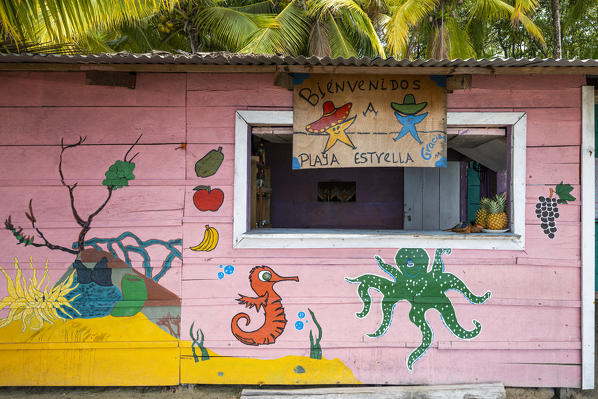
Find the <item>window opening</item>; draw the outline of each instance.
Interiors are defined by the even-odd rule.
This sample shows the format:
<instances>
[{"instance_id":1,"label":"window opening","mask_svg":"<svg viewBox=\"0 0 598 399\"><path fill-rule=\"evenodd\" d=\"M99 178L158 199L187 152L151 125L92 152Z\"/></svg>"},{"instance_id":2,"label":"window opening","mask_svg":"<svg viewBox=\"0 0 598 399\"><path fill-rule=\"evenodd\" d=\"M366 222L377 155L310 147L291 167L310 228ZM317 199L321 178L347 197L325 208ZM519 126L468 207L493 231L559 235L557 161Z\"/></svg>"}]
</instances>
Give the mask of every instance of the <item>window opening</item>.
<instances>
[{"instance_id":1,"label":"window opening","mask_svg":"<svg viewBox=\"0 0 598 399\"><path fill-rule=\"evenodd\" d=\"M431 217L439 225L429 224L386 228L377 226L368 217L361 217L369 223L357 223L348 216L362 213L347 210L363 200L362 193L375 192L368 179L364 185L355 176L316 176L304 187L294 185L286 190L277 184L287 182L288 175L277 176L280 169L288 174L292 168L291 158L278 164L273 159L286 151L291 154L293 112L289 111L237 111L235 145L235 199L233 233L235 248L390 248L413 245L414 238L420 246L449 245L453 248L486 249L523 249L525 228L525 168L526 114L516 112L459 112L447 114L449 143L447 168L403 168L402 184L394 184L403 194L402 202L385 212L375 212L387 218L401 214L396 226L400 226L409 217L417 222L422 216ZM489 169L484 183L480 184L479 192L506 191L510 232L504 233L461 235L441 231L442 208L424 207L423 200L443 205L450 204L451 218L464 221L467 216L468 188L467 176L470 163L474 161ZM317 202L319 182L355 182L356 202ZM276 208L296 217L297 224L278 224L275 213ZM260 195L263 203L270 201L270 217L263 217L268 211L260 208ZM412 204L419 203L419 208L406 213L409 192ZM285 204L276 201L279 192L292 199ZM305 203L298 197L306 190L310 200ZM369 176L377 176L386 168L371 168L374 172ZM314 206L328 207L328 211L314 212ZM263 165L263 178L256 169ZM253 162L256 166L255 174L250 172ZM340 214L337 207L347 207ZM268 168L270 172L269 181L265 176ZM440 172L450 170L448 174Z\"/></svg>"},{"instance_id":2,"label":"window opening","mask_svg":"<svg viewBox=\"0 0 598 399\"><path fill-rule=\"evenodd\" d=\"M356 182L332 181L327 182L318 182L318 191L317 202L356 202Z\"/></svg>"}]
</instances>

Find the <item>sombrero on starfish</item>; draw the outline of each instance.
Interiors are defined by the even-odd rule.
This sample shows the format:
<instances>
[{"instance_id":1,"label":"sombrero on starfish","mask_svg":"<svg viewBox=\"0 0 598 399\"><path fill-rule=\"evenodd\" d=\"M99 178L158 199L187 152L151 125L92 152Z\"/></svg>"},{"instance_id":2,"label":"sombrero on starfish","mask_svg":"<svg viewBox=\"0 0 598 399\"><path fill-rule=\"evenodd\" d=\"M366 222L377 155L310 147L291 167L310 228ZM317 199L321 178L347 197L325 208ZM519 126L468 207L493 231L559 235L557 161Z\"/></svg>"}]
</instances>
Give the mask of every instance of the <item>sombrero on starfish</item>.
<instances>
[{"instance_id":1,"label":"sombrero on starfish","mask_svg":"<svg viewBox=\"0 0 598 399\"><path fill-rule=\"evenodd\" d=\"M351 109L352 103L348 103L338 108L335 107L332 101L326 101L323 105L323 116L319 119L306 126L306 131L314 133L320 133L331 127L336 125L345 121Z\"/></svg>"},{"instance_id":2,"label":"sombrero on starfish","mask_svg":"<svg viewBox=\"0 0 598 399\"><path fill-rule=\"evenodd\" d=\"M402 104L393 102L390 103L393 109L403 114L408 115L413 115L421 111L427 106L427 102L416 103L413 94L406 94Z\"/></svg>"}]
</instances>

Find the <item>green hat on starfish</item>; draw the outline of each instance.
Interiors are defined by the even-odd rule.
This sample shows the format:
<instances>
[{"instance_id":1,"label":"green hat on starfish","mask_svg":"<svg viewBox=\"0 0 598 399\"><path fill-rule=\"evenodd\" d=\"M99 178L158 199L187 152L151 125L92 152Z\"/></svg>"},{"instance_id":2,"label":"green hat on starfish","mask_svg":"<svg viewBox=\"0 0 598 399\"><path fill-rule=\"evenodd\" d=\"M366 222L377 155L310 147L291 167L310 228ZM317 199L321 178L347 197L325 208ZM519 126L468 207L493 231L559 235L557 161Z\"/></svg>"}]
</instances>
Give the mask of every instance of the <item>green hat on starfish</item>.
<instances>
[{"instance_id":1,"label":"green hat on starfish","mask_svg":"<svg viewBox=\"0 0 598 399\"><path fill-rule=\"evenodd\" d=\"M406 94L402 104L399 103L391 102L391 105L393 109L405 115L413 115L421 111L427 106L427 102L416 103L413 94Z\"/></svg>"}]
</instances>

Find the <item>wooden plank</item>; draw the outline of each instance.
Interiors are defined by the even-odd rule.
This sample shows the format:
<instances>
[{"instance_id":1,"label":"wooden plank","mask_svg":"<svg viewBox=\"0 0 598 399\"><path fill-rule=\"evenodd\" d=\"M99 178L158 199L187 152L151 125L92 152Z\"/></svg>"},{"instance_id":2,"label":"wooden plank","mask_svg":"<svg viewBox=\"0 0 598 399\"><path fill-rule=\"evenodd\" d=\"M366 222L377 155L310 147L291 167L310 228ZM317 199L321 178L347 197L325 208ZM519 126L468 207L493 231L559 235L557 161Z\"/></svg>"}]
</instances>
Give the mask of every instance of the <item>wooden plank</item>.
<instances>
[{"instance_id":1,"label":"wooden plank","mask_svg":"<svg viewBox=\"0 0 598 399\"><path fill-rule=\"evenodd\" d=\"M579 184L580 180L580 175L579 164L575 163L563 163L556 165L533 163L528 163L527 176L526 184L551 184L555 186L561 182L568 184Z\"/></svg>"},{"instance_id":2,"label":"wooden plank","mask_svg":"<svg viewBox=\"0 0 598 399\"><path fill-rule=\"evenodd\" d=\"M181 218L183 211L185 195L184 187L136 186L126 187L126 192L119 190L114 193L107 205L94 219L93 226L123 226L158 225L171 224L176 221L176 225L182 225ZM28 208L29 199L33 199L32 204L38 223L46 228L56 228L77 227L72 213L67 188L60 186L44 187L0 187L0 207L3 211L0 217L12 216L13 224L21 224L25 227L30 226L30 222L25 218L24 213ZM101 205L107 195L107 189L103 186L81 186L75 191L77 211L84 217L93 212Z\"/></svg>"},{"instance_id":3,"label":"wooden plank","mask_svg":"<svg viewBox=\"0 0 598 399\"><path fill-rule=\"evenodd\" d=\"M162 106L158 107L28 107L22 108L0 107L0 118L5 121L0 131L9 133L3 136L2 145L59 145L62 137L66 143L74 142L81 136L88 136L86 144L131 144L139 135L143 134L142 143L185 143L185 107Z\"/></svg>"},{"instance_id":4,"label":"wooden plank","mask_svg":"<svg viewBox=\"0 0 598 399\"><path fill-rule=\"evenodd\" d=\"M595 121L594 86L582 86L582 131L581 166L582 202L581 215L582 222L581 231L582 301L582 341L583 345L582 354L583 363L582 370L582 389L593 389L595 384L595 281L596 277L595 272L595 226L592 220L595 204L595 140L596 130Z\"/></svg>"},{"instance_id":5,"label":"wooden plank","mask_svg":"<svg viewBox=\"0 0 598 399\"><path fill-rule=\"evenodd\" d=\"M255 90L267 88L275 88L274 83L274 73L249 73L245 74L231 73L190 73L186 74L187 78L187 91L223 91L246 90Z\"/></svg>"},{"instance_id":6,"label":"wooden plank","mask_svg":"<svg viewBox=\"0 0 598 399\"><path fill-rule=\"evenodd\" d=\"M384 399L409 399L416 397L424 399L459 399L470 396L482 399L506 399L506 391L501 383L488 384L454 385L450 386L380 387L315 388L307 389L243 389L241 393L241 399L270 399L279 398L332 399L341 397L345 398Z\"/></svg>"},{"instance_id":7,"label":"wooden plank","mask_svg":"<svg viewBox=\"0 0 598 399\"><path fill-rule=\"evenodd\" d=\"M567 266L560 267L519 265L515 266L503 266L504 274L491 279L492 271L496 266L470 264L454 266L447 270L465 282L472 291L480 295L489 290L493 292L489 304L504 306L529 306L548 307L553 306L580 307L578 292L581 286L578 268ZM345 277L352 277L373 273L379 275L372 260L371 267L348 267L341 265L326 265L326 272L319 273L321 277L330 283L309 282L309 288L303 287L304 293L288 299L294 303L341 303L356 302L357 298L352 294L352 286L345 281ZM206 299L205 305L219 303L210 301L211 296L226 301L218 290L229 289L231 282L219 282L218 272L222 271L221 265L233 264L235 277L248 275L248 271L260 260L255 258L254 262L241 263L237 262L214 262L204 265L190 264L185 260L183 275L184 286L190 289L195 284L204 288L205 293L189 293L189 303L201 304ZM301 281L309 279L311 269L307 267L277 265L270 263L272 267L290 274L298 275ZM460 293L446 292L453 302L463 304L467 303ZM509 283L510 275L521 275L521 280ZM244 290L242 280L230 290ZM547 275L541 279L534 277L542 270ZM310 298L310 294L326 291L316 298ZM215 283L218 289L210 289L207 285ZM530 286L529 281L537 280L536 286ZM193 302L194 298L202 298L198 302Z\"/></svg>"},{"instance_id":8,"label":"wooden plank","mask_svg":"<svg viewBox=\"0 0 598 399\"><path fill-rule=\"evenodd\" d=\"M235 114L237 110L247 108L243 107L239 108L230 106L226 107L214 107L204 106L202 107L187 107L187 124L188 128L227 128L233 130L233 134L234 136L235 118ZM200 129L199 133L209 133L209 131L203 132ZM213 136L213 140L218 138Z\"/></svg>"},{"instance_id":9,"label":"wooden plank","mask_svg":"<svg viewBox=\"0 0 598 399\"><path fill-rule=\"evenodd\" d=\"M403 228L406 230L423 230L423 184L421 184L423 181L424 168L406 168L404 171L404 187L403 191L404 199L404 217Z\"/></svg>"},{"instance_id":10,"label":"wooden plank","mask_svg":"<svg viewBox=\"0 0 598 399\"><path fill-rule=\"evenodd\" d=\"M439 169L439 182L440 204L439 229L444 229L452 227L460 221L460 162L447 162L447 169Z\"/></svg>"},{"instance_id":11,"label":"wooden plank","mask_svg":"<svg viewBox=\"0 0 598 399\"><path fill-rule=\"evenodd\" d=\"M141 73L137 75L136 88L132 90L124 87L113 87L85 85L85 72L56 72L52 73L38 72L10 72L2 74L3 88L3 95L0 99L0 107L37 106L185 106L185 92L186 76L182 74L145 74Z\"/></svg>"},{"instance_id":12,"label":"wooden plank","mask_svg":"<svg viewBox=\"0 0 598 399\"><path fill-rule=\"evenodd\" d=\"M524 110L527 114L528 124L528 134L527 145L532 147L569 146L581 145L581 123L579 119L579 111L560 109L554 108L550 109L544 108L528 108Z\"/></svg>"},{"instance_id":13,"label":"wooden plank","mask_svg":"<svg viewBox=\"0 0 598 399\"><path fill-rule=\"evenodd\" d=\"M262 106L269 107L275 107L292 106L292 93L285 89L279 88L261 88L255 89L231 90L205 91L187 91L187 107L216 107L245 106L258 107Z\"/></svg>"},{"instance_id":14,"label":"wooden plank","mask_svg":"<svg viewBox=\"0 0 598 399\"><path fill-rule=\"evenodd\" d=\"M0 157L6 166L0 180L4 178L20 180L24 182L45 179L54 180L55 184L59 184L58 164L60 153L60 146L0 146ZM70 183L85 180L93 180L99 185L105 178L105 173L116 160L122 159L130 147L130 143L126 145L83 145L66 151L63 158L63 169L66 181ZM136 166L134 170L135 179L131 181L130 185L139 184L139 181L184 180L185 172L184 164L185 160L185 151L176 150L176 146L171 144L157 145L145 145L142 138L141 143L135 146L134 151L139 153L134 162ZM154 160L160 159L159 166ZM131 143L136 139L132 138Z\"/></svg>"},{"instance_id":15,"label":"wooden plank","mask_svg":"<svg viewBox=\"0 0 598 399\"><path fill-rule=\"evenodd\" d=\"M519 90L483 89L474 87L470 90L456 91L447 97L447 105L448 109L455 108L484 109L485 108L506 108L510 109L527 108L561 108L561 113L574 112L566 108L575 108L579 109L581 105L579 93L579 88L571 88L547 90L531 90L524 88Z\"/></svg>"},{"instance_id":16,"label":"wooden plank","mask_svg":"<svg viewBox=\"0 0 598 399\"><path fill-rule=\"evenodd\" d=\"M481 89L510 91L511 90L540 90L551 91L555 89L574 88L578 88L585 83L584 77L580 75L572 75L550 76L538 74L522 74L520 75L513 75L505 76L491 75L487 76L481 75L476 75L472 80L472 86Z\"/></svg>"},{"instance_id":17,"label":"wooden plank","mask_svg":"<svg viewBox=\"0 0 598 399\"><path fill-rule=\"evenodd\" d=\"M422 216L422 230L439 230L440 205L439 168L423 168L422 180L418 183L423 187Z\"/></svg>"}]
</instances>

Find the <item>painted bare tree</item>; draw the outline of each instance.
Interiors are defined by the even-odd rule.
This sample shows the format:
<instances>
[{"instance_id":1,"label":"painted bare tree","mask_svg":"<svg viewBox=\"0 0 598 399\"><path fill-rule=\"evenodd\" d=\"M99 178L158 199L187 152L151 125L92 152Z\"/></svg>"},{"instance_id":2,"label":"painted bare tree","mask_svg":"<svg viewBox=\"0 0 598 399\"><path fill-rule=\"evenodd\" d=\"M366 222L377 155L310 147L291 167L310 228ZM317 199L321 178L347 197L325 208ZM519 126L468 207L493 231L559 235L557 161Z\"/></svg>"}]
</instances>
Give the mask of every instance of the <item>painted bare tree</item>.
<instances>
[{"instance_id":1,"label":"painted bare tree","mask_svg":"<svg viewBox=\"0 0 598 399\"><path fill-rule=\"evenodd\" d=\"M91 228L92 221L106 206L112 197L113 191L128 185L129 181L135 178L133 171L136 165L132 162L139 152L129 158L129 154L141 138L141 134L125 154L123 160L118 160L108 168L105 174L105 178L102 183L106 187L107 191L106 197L102 204L93 212L86 217L82 217L75 204L75 193L78 183L68 184L65 179L63 171L63 156L66 150L83 145L86 141L86 137L79 137L78 141L72 144L64 144L64 139L61 139L61 148L58 168L61 184L69 191L70 205L74 219L81 228L81 230L78 236L76 248L72 249L67 247L51 243L37 225L37 220L33 211L32 199L30 199L28 212L25 212L26 217L31 223L32 228L38 236L43 242L35 242L35 235L25 235L21 226L16 228L12 223L10 215L5 221L5 228L13 233L19 244L30 245L36 247L46 247L52 250L59 250L73 254L77 254L84 249L85 237Z\"/></svg>"}]
</instances>

